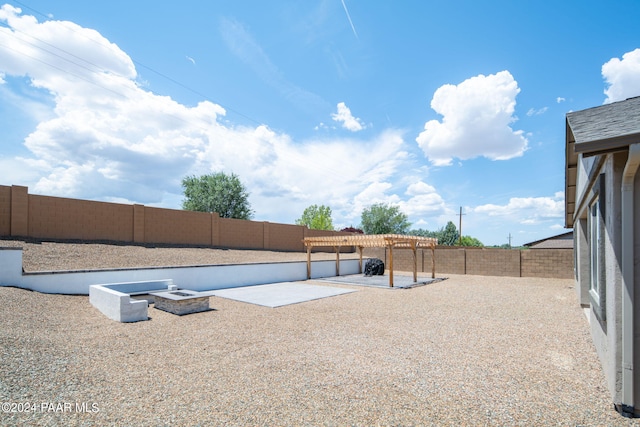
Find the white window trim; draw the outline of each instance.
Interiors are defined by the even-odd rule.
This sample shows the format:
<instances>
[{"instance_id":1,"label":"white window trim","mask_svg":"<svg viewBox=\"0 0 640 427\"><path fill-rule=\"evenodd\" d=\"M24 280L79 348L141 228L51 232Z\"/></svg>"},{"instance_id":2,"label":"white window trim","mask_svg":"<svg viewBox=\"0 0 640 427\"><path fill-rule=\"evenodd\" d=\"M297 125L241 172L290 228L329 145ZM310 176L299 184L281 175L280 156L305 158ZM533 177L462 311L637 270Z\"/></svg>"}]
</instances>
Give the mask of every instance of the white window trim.
<instances>
[{"instance_id":1,"label":"white window trim","mask_svg":"<svg viewBox=\"0 0 640 427\"><path fill-rule=\"evenodd\" d=\"M589 206L589 243L590 265L590 277L589 288L590 292L596 301L600 301L600 293L602 287L600 281L600 252L602 243L601 228L601 220L599 208L599 199L597 196Z\"/></svg>"},{"instance_id":2,"label":"white window trim","mask_svg":"<svg viewBox=\"0 0 640 427\"><path fill-rule=\"evenodd\" d=\"M605 247L606 233L605 226L606 220L605 215L605 202L606 188L605 173L599 175L595 189L595 196L588 206L589 260L589 295L592 308L600 322L606 322L606 281L604 269L605 267Z\"/></svg>"}]
</instances>

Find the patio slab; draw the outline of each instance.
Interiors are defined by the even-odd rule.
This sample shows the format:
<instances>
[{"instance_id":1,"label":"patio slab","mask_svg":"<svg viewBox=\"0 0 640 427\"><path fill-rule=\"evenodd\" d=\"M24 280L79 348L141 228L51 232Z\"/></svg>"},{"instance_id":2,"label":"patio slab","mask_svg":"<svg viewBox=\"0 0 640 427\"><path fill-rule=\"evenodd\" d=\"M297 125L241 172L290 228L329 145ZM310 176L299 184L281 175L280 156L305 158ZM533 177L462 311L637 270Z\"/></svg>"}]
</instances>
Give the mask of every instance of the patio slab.
<instances>
[{"instance_id":1,"label":"patio slab","mask_svg":"<svg viewBox=\"0 0 640 427\"><path fill-rule=\"evenodd\" d=\"M273 284L249 286L243 287L224 289L206 292L215 296L234 300L273 308L319 299L354 292L357 290L324 286L312 285L306 284L302 282L283 282Z\"/></svg>"},{"instance_id":2,"label":"patio slab","mask_svg":"<svg viewBox=\"0 0 640 427\"><path fill-rule=\"evenodd\" d=\"M406 289L429 284L444 280L444 278L434 278L418 277L418 281L414 281L412 275L404 275L395 273L394 276L394 287L389 287L389 278L388 274L382 275L366 276L363 274L348 275L328 277L315 280L319 281L352 285L378 287L394 289Z\"/></svg>"}]
</instances>

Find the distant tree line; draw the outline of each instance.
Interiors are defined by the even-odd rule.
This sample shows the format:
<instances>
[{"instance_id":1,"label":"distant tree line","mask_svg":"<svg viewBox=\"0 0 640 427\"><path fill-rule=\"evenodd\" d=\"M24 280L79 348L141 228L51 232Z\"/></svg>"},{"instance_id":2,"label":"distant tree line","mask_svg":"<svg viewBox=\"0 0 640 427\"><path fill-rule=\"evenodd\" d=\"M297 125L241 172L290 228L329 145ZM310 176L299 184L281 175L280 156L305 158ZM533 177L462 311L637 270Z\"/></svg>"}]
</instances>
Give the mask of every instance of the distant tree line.
<instances>
[{"instance_id":1,"label":"distant tree line","mask_svg":"<svg viewBox=\"0 0 640 427\"><path fill-rule=\"evenodd\" d=\"M207 212L216 212L223 218L251 219L253 211L248 200L249 193L235 174L228 175L222 172L199 176L187 176L181 181L184 192L183 209L187 210ZM422 229L410 229L411 224L406 214L401 211L399 206L381 203L377 203L365 208L361 215L361 223L357 228L350 226L340 231L369 234L401 234L437 238L439 245L484 246L478 239L470 236L460 236L458 230L453 222L449 221L446 226L434 231ZM324 230L334 230L331 207L315 204L306 208L299 219L294 223L306 226L311 229Z\"/></svg>"}]
</instances>

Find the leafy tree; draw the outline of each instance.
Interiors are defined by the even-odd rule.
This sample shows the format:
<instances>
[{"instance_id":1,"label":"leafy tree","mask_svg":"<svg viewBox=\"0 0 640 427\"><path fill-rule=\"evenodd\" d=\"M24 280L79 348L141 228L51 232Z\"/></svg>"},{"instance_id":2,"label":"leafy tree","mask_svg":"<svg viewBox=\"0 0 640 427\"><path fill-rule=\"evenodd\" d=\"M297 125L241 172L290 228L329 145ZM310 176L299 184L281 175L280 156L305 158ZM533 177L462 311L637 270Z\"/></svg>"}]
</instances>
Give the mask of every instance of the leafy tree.
<instances>
[{"instance_id":1,"label":"leafy tree","mask_svg":"<svg viewBox=\"0 0 640 427\"><path fill-rule=\"evenodd\" d=\"M439 234L438 238L438 242L440 245L453 246L458 244L459 234L457 229L453 222L449 221L444 228Z\"/></svg>"},{"instance_id":2,"label":"leafy tree","mask_svg":"<svg viewBox=\"0 0 640 427\"><path fill-rule=\"evenodd\" d=\"M364 234L363 230L349 226L351 227L347 227L340 230L342 232L347 232L360 234Z\"/></svg>"},{"instance_id":3,"label":"leafy tree","mask_svg":"<svg viewBox=\"0 0 640 427\"><path fill-rule=\"evenodd\" d=\"M248 198L249 194L244 186L235 174L228 175L222 172L219 172L198 177L194 176L183 177L182 184L184 191L183 209L192 211L209 212L216 212L224 218L250 219L253 215Z\"/></svg>"},{"instance_id":4,"label":"leafy tree","mask_svg":"<svg viewBox=\"0 0 640 427\"><path fill-rule=\"evenodd\" d=\"M470 236L462 236L461 242L462 246L464 246L483 247L484 245L476 238L474 238Z\"/></svg>"},{"instance_id":5,"label":"leafy tree","mask_svg":"<svg viewBox=\"0 0 640 427\"><path fill-rule=\"evenodd\" d=\"M406 234L410 226L407 215L401 212L398 206L393 206L382 203L371 205L371 206L363 210L361 219L362 223L360 227L367 234Z\"/></svg>"},{"instance_id":6,"label":"leafy tree","mask_svg":"<svg viewBox=\"0 0 640 427\"><path fill-rule=\"evenodd\" d=\"M306 226L310 229L323 230L333 230L332 217L331 218L332 212L330 207L323 205L311 205L305 209L301 217L294 222L298 225L302 225Z\"/></svg>"},{"instance_id":7,"label":"leafy tree","mask_svg":"<svg viewBox=\"0 0 640 427\"><path fill-rule=\"evenodd\" d=\"M417 229L411 230L408 234L417 236L437 238L440 245L449 245L449 246L461 244L463 246L471 246L484 247L484 245L476 238L469 236L463 236L460 240L458 231L453 222L449 221L446 226L436 231L431 231L423 229Z\"/></svg>"},{"instance_id":8,"label":"leafy tree","mask_svg":"<svg viewBox=\"0 0 640 427\"><path fill-rule=\"evenodd\" d=\"M407 234L415 236L424 237L438 238L440 232L438 231L431 231L424 229L412 229L414 230L410 230Z\"/></svg>"}]
</instances>

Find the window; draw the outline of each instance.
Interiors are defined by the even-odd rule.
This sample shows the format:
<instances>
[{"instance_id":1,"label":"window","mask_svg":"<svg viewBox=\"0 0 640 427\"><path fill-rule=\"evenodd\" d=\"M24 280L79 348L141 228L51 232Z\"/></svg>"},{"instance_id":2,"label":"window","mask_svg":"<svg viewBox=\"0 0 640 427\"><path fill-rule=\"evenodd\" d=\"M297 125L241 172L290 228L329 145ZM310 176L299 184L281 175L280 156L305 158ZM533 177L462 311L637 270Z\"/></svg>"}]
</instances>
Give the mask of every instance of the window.
<instances>
[{"instance_id":1,"label":"window","mask_svg":"<svg viewBox=\"0 0 640 427\"><path fill-rule=\"evenodd\" d=\"M589 206L588 215L589 251L590 270L589 287L589 294L592 307L596 315L601 322L606 322L606 277L604 268L605 262L605 206L606 201L605 194L605 174L601 174L596 184L595 190L596 196Z\"/></svg>"},{"instance_id":2,"label":"window","mask_svg":"<svg viewBox=\"0 0 640 427\"><path fill-rule=\"evenodd\" d=\"M597 197L590 207L589 221L590 243L590 291L596 295L593 296L599 296L601 288L600 283L600 258L599 254L601 246L600 219L599 200Z\"/></svg>"}]
</instances>

